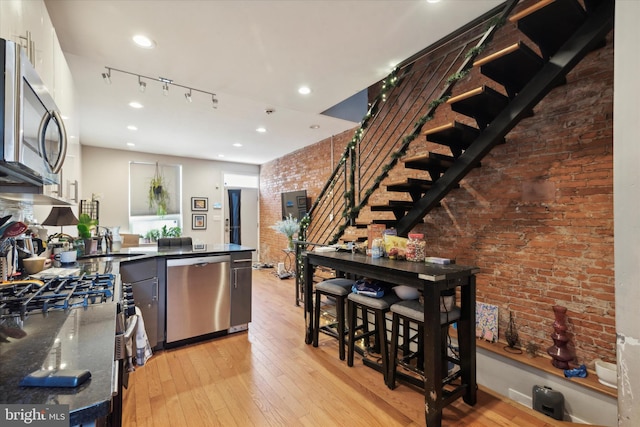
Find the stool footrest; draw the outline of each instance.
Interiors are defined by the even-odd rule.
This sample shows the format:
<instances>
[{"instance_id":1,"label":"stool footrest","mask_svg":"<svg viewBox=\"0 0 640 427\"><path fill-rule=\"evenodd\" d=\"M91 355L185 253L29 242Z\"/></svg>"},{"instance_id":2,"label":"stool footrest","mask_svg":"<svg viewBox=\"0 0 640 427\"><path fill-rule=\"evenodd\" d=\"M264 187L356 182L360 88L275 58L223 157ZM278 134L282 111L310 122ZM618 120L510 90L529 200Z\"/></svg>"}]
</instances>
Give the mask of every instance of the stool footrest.
<instances>
[{"instance_id":1,"label":"stool footrest","mask_svg":"<svg viewBox=\"0 0 640 427\"><path fill-rule=\"evenodd\" d=\"M324 325L319 328L319 332L325 334L334 338L338 338L339 334L337 328L337 321L336 323Z\"/></svg>"}]
</instances>

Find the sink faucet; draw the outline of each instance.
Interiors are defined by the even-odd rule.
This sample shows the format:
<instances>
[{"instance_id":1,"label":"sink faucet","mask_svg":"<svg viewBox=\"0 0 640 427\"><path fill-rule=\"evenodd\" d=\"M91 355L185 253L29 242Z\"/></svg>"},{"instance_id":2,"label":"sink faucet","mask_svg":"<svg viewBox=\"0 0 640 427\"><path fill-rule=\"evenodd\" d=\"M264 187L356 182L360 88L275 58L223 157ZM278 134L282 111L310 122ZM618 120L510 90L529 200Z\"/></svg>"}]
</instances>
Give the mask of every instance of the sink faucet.
<instances>
[{"instance_id":1,"label":"sink faucet","mask_svg":"<svg viewBox=\"0 0 640 427\"><path fill-rule=\"evenodd\" d=\"M105 246L106 247L102 248L103 253L110 254L112 250L112 243L113 239L111 230L109 228L102 226L96 226L96 231L99 237L101 236L100 231L100 229L103 229L104 231L102 235L104 237L105 241Z\"/></svg>"}]
</instances>

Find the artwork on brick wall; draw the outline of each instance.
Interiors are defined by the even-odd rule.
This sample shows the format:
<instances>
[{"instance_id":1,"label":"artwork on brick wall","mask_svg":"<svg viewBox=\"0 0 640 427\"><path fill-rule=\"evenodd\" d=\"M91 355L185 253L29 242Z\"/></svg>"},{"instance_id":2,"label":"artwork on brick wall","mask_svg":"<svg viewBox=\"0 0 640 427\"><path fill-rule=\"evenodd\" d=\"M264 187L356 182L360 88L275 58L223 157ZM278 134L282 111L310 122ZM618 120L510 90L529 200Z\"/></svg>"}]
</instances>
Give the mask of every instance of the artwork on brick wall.
<instances>
[{"instance_id":1,"label":"artwork on brick wall","mask_svg":"<svg viewBox=\"0 0 640 427\"><path fill-rule=\"evenodd\" d=\"M477 302L476 305L476 337L484 339L490 342L496 342L498 339L498 306Z\"/></svg>"}]
</instances>

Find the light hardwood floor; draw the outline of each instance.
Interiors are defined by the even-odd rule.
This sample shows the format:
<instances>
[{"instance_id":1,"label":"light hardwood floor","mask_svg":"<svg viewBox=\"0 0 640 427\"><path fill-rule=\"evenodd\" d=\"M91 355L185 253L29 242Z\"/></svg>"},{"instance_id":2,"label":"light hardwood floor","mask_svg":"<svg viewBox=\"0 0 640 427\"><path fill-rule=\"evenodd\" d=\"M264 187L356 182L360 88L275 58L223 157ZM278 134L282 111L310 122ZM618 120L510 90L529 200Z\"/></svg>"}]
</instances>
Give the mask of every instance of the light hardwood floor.
<instances>
[{"instance_id":1,"label":"light hardwood floor","mask_svg":"<svg viewBox=\"0 0 640 427\"><path fill-rule=\"evenodd\" d=\"M424 398L420 392L401 384L393 392L385 386L379 373L363 365L358 355L352 368L338 358L337 344L334 339L321 335L318 349L304 344L304 323L302 307L294 306L294 279L280 280L270 270L253 270L253 320L248 331L171 350L157 352L143 367L138 367L131 376L129 387L124 394L123 420L125 426L350 426L424 426ZM491 394L481 388L478 394L478 403L471 408L460 399L443 411L443 426L543 426L566 425L508 400Z\"/></svg>"}]
</instances>

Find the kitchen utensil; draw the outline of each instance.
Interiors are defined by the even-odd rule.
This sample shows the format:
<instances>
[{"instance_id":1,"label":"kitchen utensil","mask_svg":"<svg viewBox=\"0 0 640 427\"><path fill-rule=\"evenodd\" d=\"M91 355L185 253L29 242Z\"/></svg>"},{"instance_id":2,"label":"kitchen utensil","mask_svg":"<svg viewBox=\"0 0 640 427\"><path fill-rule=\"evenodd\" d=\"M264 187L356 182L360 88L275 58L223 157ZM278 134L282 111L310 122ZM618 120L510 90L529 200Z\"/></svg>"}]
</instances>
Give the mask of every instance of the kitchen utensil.
<instances>
[{"instance_id":1,"label":"kitchen utensil","mask_svg":"<svg viewBox=\"0 0 640 427\"><path fill-rule=\"evenodd\" d=\"M12 216L11 214L9 215L7 215L0 218L0 227L4 225Z\"/></svg>"},{"instance_id":2,"label":"kitchen utensil","mask_svg":"<svg viewBox=\"0 0 640 427\"><path fill-rule=\"evenodd\" d=\"M28 227L23 222L17 221L11 221L4 226L0 228L0 231L2 231L2 238L11 237L15 237L25 232Z\"/></svg>"},{"instance_id":3,"label":"kitchen utensil","mask_svg":"<svg viewBox=\"0 0 640 427\"><path fill-rule=\"evenodd\" d=\"M19 284L32 284L37 286L40 287L44 285L44 282L40 280L33 280L29 279L31 280L22 280L8 281L4 281L0 283L0 288L8 287L11 286Z\"/></svg>"},{"instance_id":4,"label":"kitchen utensil","mask_svg":"<svg viewBox=\"0 0 640 427\"><path fill-rule=\"evenodd\" d=\"M29 258L26 258L22 260L23 265L26 273L32 275L38 273L47 267L51 266L51 260L47 258L43 257L33 257Z\"/></svg>"}]
</instances>

